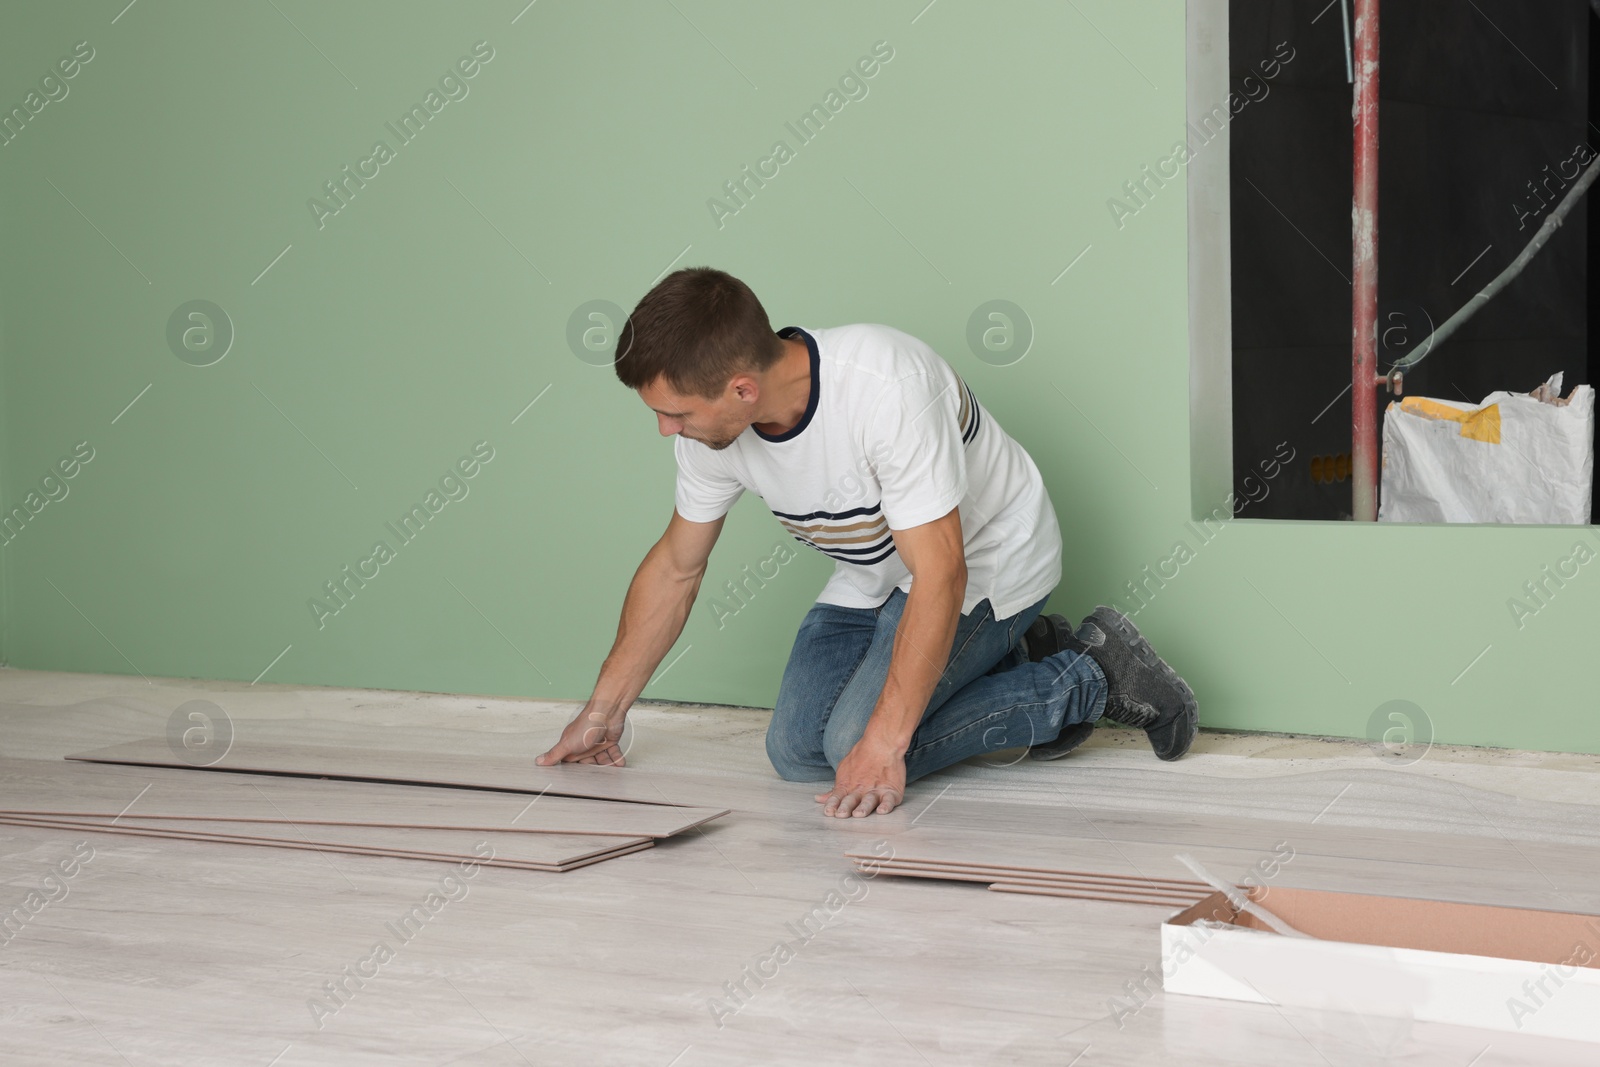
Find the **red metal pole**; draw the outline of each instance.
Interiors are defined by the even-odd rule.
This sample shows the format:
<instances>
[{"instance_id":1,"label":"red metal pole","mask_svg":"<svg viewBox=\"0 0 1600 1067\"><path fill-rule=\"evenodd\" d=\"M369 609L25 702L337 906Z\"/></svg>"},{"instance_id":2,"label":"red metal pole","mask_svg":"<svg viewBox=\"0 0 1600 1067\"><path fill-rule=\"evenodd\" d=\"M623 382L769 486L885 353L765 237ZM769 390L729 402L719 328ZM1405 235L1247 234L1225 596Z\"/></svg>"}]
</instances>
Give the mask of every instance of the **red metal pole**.
<instances>
[{"instance_id":1,"label":"red metal pole","mask_svg":"<svg viewBox=\"0 0 1600 1067\"><path fill-rule=\"evenodd\" d=\"M1379 453L1377 437L1376 349L1378 231L1379 0L1355 0L1354 63L1353 300L1352 417L1352 470L1353 518L1357 521L1376 521Z\"/></svg>"}]
</instances>

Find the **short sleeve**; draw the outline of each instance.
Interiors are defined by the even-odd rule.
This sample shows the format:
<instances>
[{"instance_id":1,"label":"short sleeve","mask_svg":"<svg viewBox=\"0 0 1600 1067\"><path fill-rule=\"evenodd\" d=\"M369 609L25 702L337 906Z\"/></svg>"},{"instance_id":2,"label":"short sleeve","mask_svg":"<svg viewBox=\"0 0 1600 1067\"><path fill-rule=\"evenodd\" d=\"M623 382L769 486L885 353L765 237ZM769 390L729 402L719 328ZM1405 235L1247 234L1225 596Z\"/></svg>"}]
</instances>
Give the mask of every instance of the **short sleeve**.
<instances>
[{"instance_id":1,"label":"short sleeve","mask_svg":"<svg viewBox=\"0 0 1600 1067\"><path fill-rule=\"evenodd\" d=\"M891 529L907 529L941 518L959 505L967 494L967 473L962 418L972 419L976 406L962 381L950 370L945 375L917 374L889 384L866 425L866 454L876 460L884 516Z\"/></svg>"},{"instance_id":2,"label":"short sleeve","mask_svg":"<svg viewBox=\"0 0 1600 1067\"><path fill-rule=\"evenodd\" d=\"M684 519L694 522L711 522L725 515L744 491L744 486L724 470L719 458L705 446L676 435L674 444L677 472L675 495L675 509Z\"/></svg>"}]
</instances>

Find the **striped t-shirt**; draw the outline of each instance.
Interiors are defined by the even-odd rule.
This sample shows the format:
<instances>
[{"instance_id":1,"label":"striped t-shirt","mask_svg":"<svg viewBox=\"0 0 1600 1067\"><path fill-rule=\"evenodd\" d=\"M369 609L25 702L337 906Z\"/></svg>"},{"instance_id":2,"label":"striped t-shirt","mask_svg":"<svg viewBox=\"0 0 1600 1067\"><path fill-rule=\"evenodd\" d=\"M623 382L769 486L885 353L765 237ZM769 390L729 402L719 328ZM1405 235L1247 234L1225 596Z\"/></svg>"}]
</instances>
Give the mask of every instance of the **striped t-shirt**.
<instances>
[{"instance_id":1,"label":"striped t-shirt","mask_svg":"<svg viewBox=\"0 0 1600 1067\"><path fill-rule=\"evenodd\" d=\"M988 597L996 618L1006 618L1047 596L1061 579L1061 547L1058 523L1039 472L1026 451L1004 431L955 371L925 343L890 326L860 324L808 331L790 326L780 336L805 340L810 354L811 392L801 421L783 434L767 434L752 426L720 452L680 435L674 440L677 464L676 511L688 521L708 522L724 516L745 489L756 492L791 535L836 560L835 570L817 601L851 607L878 607L897 587L909 591L911 579L889 533L937 520L959 505L968 573L963 615Z\"/></svg>"}]
</instances>

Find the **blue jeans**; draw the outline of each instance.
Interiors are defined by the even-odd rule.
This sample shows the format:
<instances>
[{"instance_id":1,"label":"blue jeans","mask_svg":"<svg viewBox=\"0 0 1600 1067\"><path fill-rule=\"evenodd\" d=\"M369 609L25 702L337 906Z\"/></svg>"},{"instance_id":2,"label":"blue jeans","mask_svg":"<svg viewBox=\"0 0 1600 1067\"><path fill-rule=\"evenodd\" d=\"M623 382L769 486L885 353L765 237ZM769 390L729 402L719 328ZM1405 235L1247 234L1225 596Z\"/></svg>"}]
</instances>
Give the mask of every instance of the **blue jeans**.
<instances>
[{"instance_id":1,"label":"blue jeans","mask_svg":"<svg viewBox=\"0 0 1600 1067\"><path fill-rule=\"evenodd\" d=\"M908 782L975 755L1053 741L1065 726L1101 718L1108 688L1102 670L1092 658L1069 650L1029 663L1020 638L1043 609L1045 599L1006 619L996 620L986 598L959 619L949 658L905 755ZM895 637L907 595L898 589L879 608L855 608L816 603L803 620L785 670L766 741L769 757L780 776L791 781L831 781L835 769L862 736L886 681Z\"/></svg>"}]
</instances>

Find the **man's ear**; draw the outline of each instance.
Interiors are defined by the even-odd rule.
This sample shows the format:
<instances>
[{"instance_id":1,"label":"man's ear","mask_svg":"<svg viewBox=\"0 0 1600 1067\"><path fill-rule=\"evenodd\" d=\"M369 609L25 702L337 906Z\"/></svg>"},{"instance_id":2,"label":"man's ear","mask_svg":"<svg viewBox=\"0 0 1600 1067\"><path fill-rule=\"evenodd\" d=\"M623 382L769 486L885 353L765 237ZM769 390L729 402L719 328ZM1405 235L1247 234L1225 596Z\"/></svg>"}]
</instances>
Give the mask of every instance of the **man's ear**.
<instances>
[{"instance_id":1,"label":"man's ear","mask_svg":"<svg viewBox=\"0 0 1600 1067\"><path fill-rule=\"evenodd\" d=\"M750 374L738 374L729 382L729 391L740 401L746 403L754 403L759 400L760 390L759 382Z\"/></svg>"}]
</instances>

